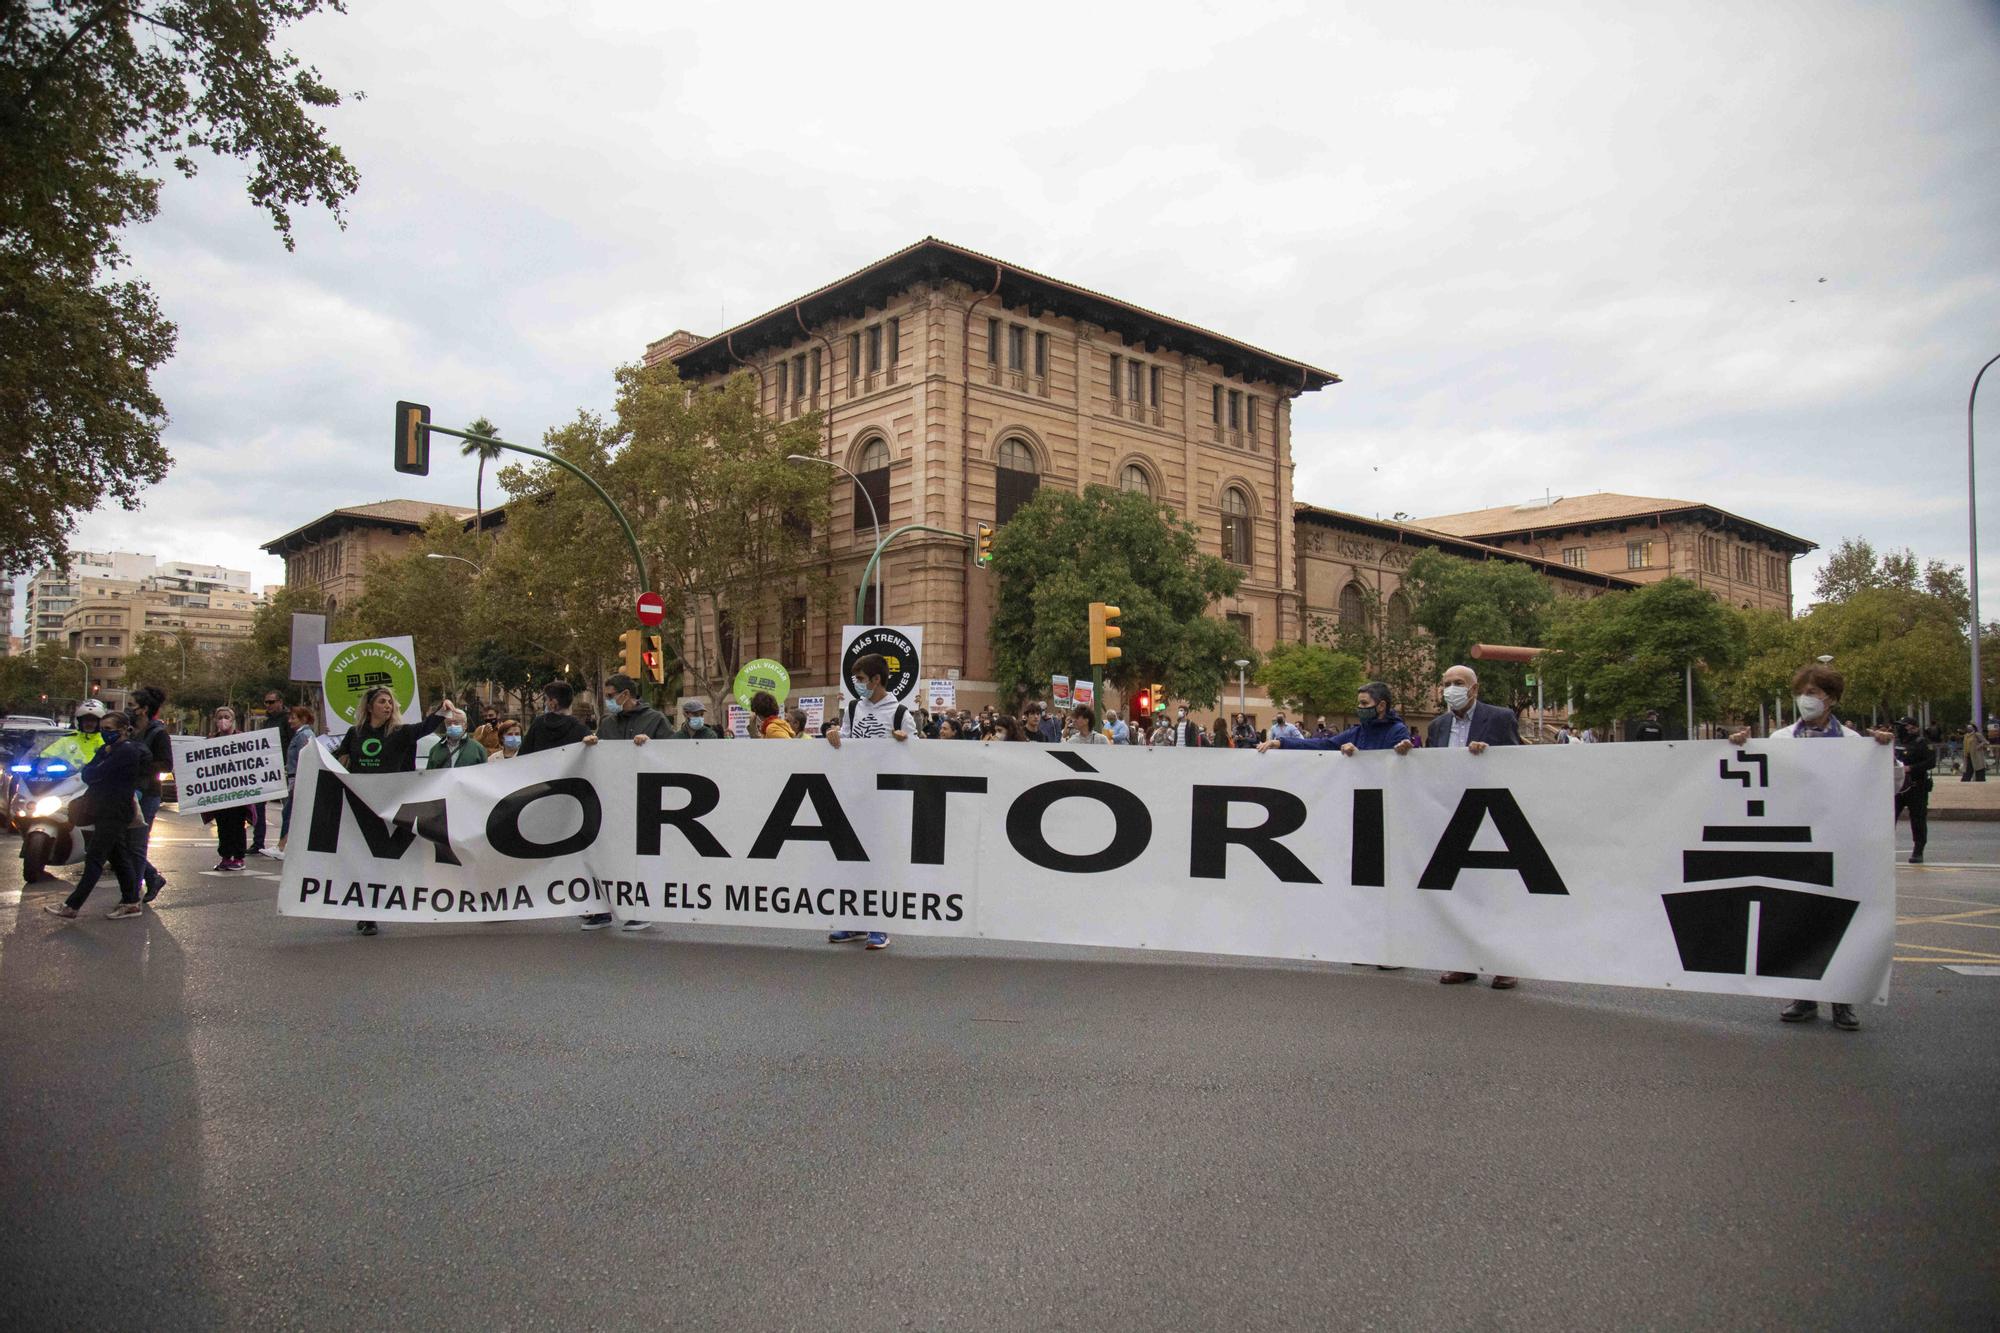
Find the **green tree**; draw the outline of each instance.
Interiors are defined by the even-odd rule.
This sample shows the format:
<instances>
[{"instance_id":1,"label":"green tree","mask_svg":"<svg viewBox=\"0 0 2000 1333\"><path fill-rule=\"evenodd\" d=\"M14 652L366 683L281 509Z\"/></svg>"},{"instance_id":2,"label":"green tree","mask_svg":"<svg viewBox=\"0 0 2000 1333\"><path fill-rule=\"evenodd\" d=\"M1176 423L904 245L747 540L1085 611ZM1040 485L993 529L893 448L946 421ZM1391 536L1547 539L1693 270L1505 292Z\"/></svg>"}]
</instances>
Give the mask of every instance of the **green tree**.
<instances>
[{"instance_id":1,"label":"green tree","mask_svg":"<svg viewBox=\"0 0 2000 1333\"><path fill-rule=\"evenodd\" d=\"M1413 601L1413 620L1431 635L1436 663L1440 669L1453 664L1471 665L1471 648L1476 644L1540 647L1555 597L1543 577L1529 566L1512 561L1469 561L1426 549L1414 558L1403 582ZM1525 664L1487 661L1476 664L1484 700L1503 704L1528 697Z\"/></svg>"},{"instance_id":2,"label":"green tree","mask_svg":"<svg viewBox=\"0 0 2000 1333\"><path fill-rule=\"evenodd\" d=\"M473 570L458 561L430 559L433 552L468 559L478 540L445 511L435 511L426 522L422 533L404 554L394 557L375 556L368 563L361 593L343 612L339 628L342 639L409 635L413 636L420 681L433 681L447 694L456 695L464 679L465 657L483 636L476 618L478 591Z\"/></svg>"},{"instance_id":3,"label":"green tree","mask_svg":"<svg viewBox=\"0 0 2000 1333\"><path fill-rule=\"evenodd\" d=\"M461 443L461 456L478 458L475 492L476 521L472 531L478 534L485 533L483 494L484 474L489 464L498 462L506 451L499 445L476 440L466 440ZM464 427L468 432L498 439L499 428L482 415Z\"/></svg>"},{"instance_id":4,"label":"green tree","mask_svg":"<svg viewBox=\"0 0 2000 1333\"><path fill-rule=\"evenodd\" d=\"M720 385L690 390L668 362L656 367L625 366L617 372L617 454L611 469L617 492L648 499L631 507L658 591L668 603L668 625L688 626L675 652L712 699L725 697L760 628L778 623L784 601L793 597L824 598L831 585L814 534L826 531L830 494L825 470L788 463L787 455L819 453L822 418L814 412L783 422L762 413L754 378L739 373Z\"/></svg>"},{"instance_id":5,"label":"green tree","mask_svg":"<svg viewBox=\"0 0 2000 1333\"><path fill-rule=\"evenodd\" d=\"M110 501L136 509L142 490L164 476L171 460L159 437L167 416L151 375L172 353L177 335L144 282L109 277L127 263L121 234L156 214L164 165L192 177L198 150L249 163L248 194L292 249L292 209L320 203L338 218L359 177L312 115L340 103L340 94L294 56L271 45L278 30L324 9L341 9L340 0L155 0L72 0L62 3L0 2L0 328L0 576L45 564L64 565L76 515Z\"/></svg>"},{"instance_id":6,"label":"green tree","mask_svg":"<svg viewBox=\"0 0 2000 1333\"><path fill-rule=\"evenodd\" d=\"M61 643L42 643L30 652L0 658L0 699L5 701L6 711L51 716L61 720L67 717L67 709L80 700L83 673Z\"/></svg>"},{"instance_id":7,"label":"green tree","mask_svg":"<svg viewBox=\"0 0 2000 1333\"><path fill-rule=\"evenodd\" d=\"M1843 539L1821 573L1816 589L1821 600L1794 623L1799 663L1827 654L1847 679L1844 711L1861 720L1897 716L1932 702L1954 723L1970 713L1968 623L1972 612L1964 568L1933 559L1923 560L1908 548L1878 554L1864 538Z\"/></svg>"},{"instance_id":8,"label":"green tree","mask_svg":"<svg viewBox=\"0 0 2000 1333\"><path fill-rule=\"evenodd\" d=\"M1235 673L1234 660L1258 656L1237 629L1209 613L1218 599L1235 594L1243 576L1234 566L1200 550L1198 530L1144 495L1091 485L1082 495L1043 487L996 534L991 572L1000 580L990 635L998 684L1020 696L1044 694L1052 675L1088 672L1088 605L1096 600L1120 606L1121 658L1106 669L1106 678L1127 693L1143 683L1158 682L1197 708L1213 707Z\"/></svg>"},{"instance_id":9,"label":"green tree","mask_svg":"<svg viewBox=\"0 0 2000 1333\"><path fill-rule=\"evenodd\" d=\"M1387 615L1379 594L1371 587L1362 588L1364 616L1352 624L1327 615L1312 617L1311 640L1354 658L1361 664L1365 680L1376 680L1388 685L1398 708L1408 708L1432 697L1439 672L1432 641L1412 620L1402 621Z\"/></svg>"},{"instance_id":10,"label":"green tree","mask_svg":"<svg viewBox=\"0 0 2000 1333\"><path fill-rule=\"evenodd\" d=\"M1257 677L1272 699L1296 711L1300 716L1348 713L1353 709L1355 696L1364 679L1360 663L1353 657L1322 646L1288 642L1276 645L1265 657Z\"/></svg>"},{"instance_id":11,"label":"green tree","mask_svg":"<svg viewBox=\"0 0 2000 1333\"><path fill-rule=\"evenodd\" d=\"M1686 579L1671 578L1636 590L1570 602L1561 607L1547 635L1546 652L1537 664L1574 702L1574 718L1593 727L1655 709L1669 717L1685 707L1686 670L1693 665L1696 719L1714 720L1721 716L1721 705L1711 676L1741 663L1746 645L1743 621L1704 590Z\"/></svg>"},{"instance_id":12,"label":"green tree","mask_svg":"<svg viewBox=\"0 0 2000 1333\"><path fill-rule=\"evenodd\" d=\"M1768 609L1733 612L1741 623L1744 653L1738 662L1715 673L1712 680L1722 710L1731 718L1744 720L1757 719L1761 707L1768 722L1778 703L1790 698L1790 679L1810 656L1801 644L1799 629L1801 623L1781 611Z\"/></svg>"}]
</instances>

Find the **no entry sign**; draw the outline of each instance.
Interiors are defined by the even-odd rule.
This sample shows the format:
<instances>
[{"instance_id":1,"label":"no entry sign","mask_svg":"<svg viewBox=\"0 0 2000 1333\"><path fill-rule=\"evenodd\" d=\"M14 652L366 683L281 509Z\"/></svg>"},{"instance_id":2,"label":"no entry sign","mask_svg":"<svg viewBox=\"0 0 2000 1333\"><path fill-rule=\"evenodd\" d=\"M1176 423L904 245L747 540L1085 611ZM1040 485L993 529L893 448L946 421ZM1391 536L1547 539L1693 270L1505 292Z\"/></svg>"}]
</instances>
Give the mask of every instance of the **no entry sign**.
<instances>
[{"instance_id":1,"label":"no entry sign","mask_svg":"<svg viewBox=\"0 0 2000 1333\"><path fill-rule=\"evenodd\" d=\"M641 624L650 627L657 627L663 622L665 615L665 603L660 594L653 592L644 592L638 598L636 604L636 615Z\"/></svg>"}]
</instances>

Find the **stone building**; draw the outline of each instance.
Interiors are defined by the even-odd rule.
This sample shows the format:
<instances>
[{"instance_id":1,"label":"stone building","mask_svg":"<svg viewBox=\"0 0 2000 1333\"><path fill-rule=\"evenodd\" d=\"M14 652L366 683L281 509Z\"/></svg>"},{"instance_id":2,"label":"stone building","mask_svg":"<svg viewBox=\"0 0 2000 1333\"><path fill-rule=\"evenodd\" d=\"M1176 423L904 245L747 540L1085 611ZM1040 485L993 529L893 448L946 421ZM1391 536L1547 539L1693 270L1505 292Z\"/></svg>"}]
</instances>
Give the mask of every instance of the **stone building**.
<instances>
[{"instance_id":1,"label":"stone building","mask_svg":"<svg viewBox=\"0 0 2000 1333\"><path fill-rule=\"evenodd\" d=\"M1601 492L1413 520L1421 527L1597 573L1615 573L1641 585L1676 576L1695 582L1722 600L1741 607L1792 611L1792 562L1816 548L1815 543L1700 502Z\"/></svg>"},{"instance_id":2,"label":"stone building","mask_svg":"<svg viewBox=\"0 0 2000 1333\"><path fill-rule=\"evenodd\" d=\"M442 512L462 522L475 517L475 509L413 500L397 499L335 509L265 545L261 549L285 560L286 588L316 588L326 596L329 615L361 594L369 558L378 554L391 559L405 552L433 513Z\"/></svg>"},{"instance_id":3,"label":"stone building","mask_svg":"<svg viewBox=\"0 0 2000 1333\"><path fill-rule=\"evenodd\" d=\"M1242 590L1217 612L1236 620L1259 649L1303 635L1292 513L1291 400L1339 382L1330 372L936 239L928 239L712 338L679 331L648 346L647 364L671 360L692 383L712 382L744 369L756 375L767 411L783 417L818 409L825 413L824 456L857 475L858 486L837 477L830 537L837 591L828 607L787 606L783 624L742 626L744 657L763 652L785 660L803 689L831 687L840 641L875 536L870 500L884 532L915 522L971 534L981 521L1003 524L1042 485L1078 490L1092 482L1143 491L1197 523L1207 549L1244 569ZM994 582L974 569L966 541L916 532L897 542L885 557L886 607L868 606L868 619L924 626L926 675L959 671L961 700L994 697L987 633Z\"/></svg>"}]
</instances>

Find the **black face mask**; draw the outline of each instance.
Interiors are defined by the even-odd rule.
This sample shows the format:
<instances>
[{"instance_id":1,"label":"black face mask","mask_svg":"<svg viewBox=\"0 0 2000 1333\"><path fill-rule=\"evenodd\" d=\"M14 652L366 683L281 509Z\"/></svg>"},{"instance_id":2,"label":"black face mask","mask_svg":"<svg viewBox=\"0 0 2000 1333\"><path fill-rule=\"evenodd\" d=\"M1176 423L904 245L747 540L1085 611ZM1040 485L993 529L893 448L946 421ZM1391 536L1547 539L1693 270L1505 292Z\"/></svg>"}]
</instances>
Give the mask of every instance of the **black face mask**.
<instances>
[{"instance_id":1,"label":"black face mask","mask_svg":"<svg viewBox=\"0 0 2000 1333\"><path fill-rule=\"evenodd\" d=\"M1374 721L1380 712L1374 705L1357 708L1356 713L1358 719L1363 722Z\"/></svg>"}]
</instances>

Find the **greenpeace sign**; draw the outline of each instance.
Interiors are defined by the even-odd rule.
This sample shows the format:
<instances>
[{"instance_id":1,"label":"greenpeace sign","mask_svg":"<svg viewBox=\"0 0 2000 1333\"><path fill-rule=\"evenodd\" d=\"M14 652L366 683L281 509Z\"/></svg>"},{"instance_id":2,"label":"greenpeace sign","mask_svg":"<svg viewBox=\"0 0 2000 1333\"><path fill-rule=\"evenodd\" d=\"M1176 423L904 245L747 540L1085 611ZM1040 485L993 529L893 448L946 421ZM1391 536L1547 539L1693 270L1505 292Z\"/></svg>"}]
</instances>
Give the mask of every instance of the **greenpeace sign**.
<instances>
[{"instance_id":1,"label":"greenpeace sign","mask_svg":"<svg viewBox=\"0 0 2000 1333\"><path fill-rule=\"evenodd\" d=\"M1894 923L1890 767L1886 748L1781 746L1766 754L1714 742L1360 755L885 743L842 747L678 742L663 745L574 747L485 767L354 779L310 748L301 767L279 911L291 915L394 921L510 920L608 911L623 919L814 929L858 929L1509 973L1546 979L1849 1001L1885 998Z\"/></svg>"}]
</instances>

